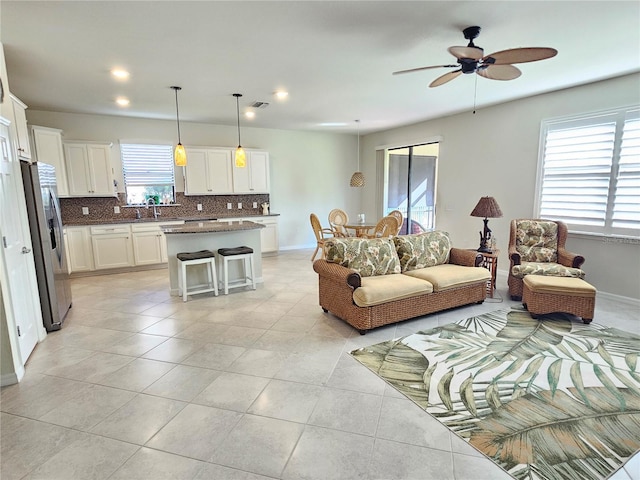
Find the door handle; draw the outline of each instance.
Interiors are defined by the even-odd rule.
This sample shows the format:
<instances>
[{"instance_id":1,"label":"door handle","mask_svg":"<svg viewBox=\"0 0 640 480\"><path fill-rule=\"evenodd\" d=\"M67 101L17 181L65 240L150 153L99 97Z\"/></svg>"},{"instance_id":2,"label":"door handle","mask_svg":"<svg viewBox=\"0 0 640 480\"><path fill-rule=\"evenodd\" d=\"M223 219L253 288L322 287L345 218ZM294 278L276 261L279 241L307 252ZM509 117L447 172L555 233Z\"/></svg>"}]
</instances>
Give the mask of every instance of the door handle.
<instances>
[{"instance_id":1,"label":"door handle","mask_svg":"<svg viewBox=\"0 0 640 480\"><path fill-rule=\"evenodd\" d=\"M28 247L23 247L21 251L22 254L27 254L31 252L31 249L27 248Z\"/></svg>"}]
</instances>

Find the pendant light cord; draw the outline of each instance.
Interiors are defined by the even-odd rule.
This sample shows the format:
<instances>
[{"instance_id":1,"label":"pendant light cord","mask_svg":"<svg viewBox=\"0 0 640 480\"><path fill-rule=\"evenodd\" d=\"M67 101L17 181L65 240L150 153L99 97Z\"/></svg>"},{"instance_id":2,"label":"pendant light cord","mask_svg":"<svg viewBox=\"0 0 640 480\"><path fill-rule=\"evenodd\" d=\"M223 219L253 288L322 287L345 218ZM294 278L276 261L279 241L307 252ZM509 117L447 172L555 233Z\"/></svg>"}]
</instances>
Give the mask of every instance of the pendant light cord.
<instances>
[{"instance_id":1,"label":"pendant light cord","mask_svg":"<svg viewBox=\"0 0 640 480\"><path fill-rule=\"evenodd\" d=\"M178 96L178 90L181 90L181 87L175 86L171 87L172 88L173 88L175 92L176 112L177 125L178 137L178 144L181 144L180 126L179 121L179 117Z\"/></svg>"},{"instance_id":2,"label":"pendant light cord","mask_svg":"<svg viewBox=\"0 0 640 480\"><path fill-rule=\"evenodd\" d=\"M235 98L236 96L237 112L237 119L238 139L238 144L240 147L241 143L240 134L239 113L239 96L240 98L241 94L234 94Z\"/></svg>"},{"instance_id":3,"label":"pendant light cord","mask_svg":"<svg viewBox=\"0 0 640 480\"><path fill-rule=\"evenodd\" d=\"M357 124L358 128L357 129L357 137L358 135L357 142L358 150L357 154L358 164L358 171L360 171L360 137L359 126L360 120L355 120Z\"/></svg>"}]
</instances>

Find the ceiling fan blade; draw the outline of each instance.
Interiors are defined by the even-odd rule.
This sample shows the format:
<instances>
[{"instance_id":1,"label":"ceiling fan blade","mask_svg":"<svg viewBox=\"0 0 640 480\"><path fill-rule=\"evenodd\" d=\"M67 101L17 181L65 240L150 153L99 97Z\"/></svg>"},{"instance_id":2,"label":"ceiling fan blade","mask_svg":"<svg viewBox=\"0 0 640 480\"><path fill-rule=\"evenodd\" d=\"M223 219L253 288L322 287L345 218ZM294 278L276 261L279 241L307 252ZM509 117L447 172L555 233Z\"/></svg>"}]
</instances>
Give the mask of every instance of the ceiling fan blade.
<instances>
[{"instance_id":1,"label":"ceiling fan blade","mask_svg":"<svg viewBox=\"0 0 640 480\"><path fill-rule=\"evenodd\" d=\"M471 47L453 46L448 48L449 53L459 59L464 58L469 58L475 60L479 60L483 58L484 52L482 48L476 47Z\"/></svg>"},{"instance_id":2,"label":"ceiling fan blade","mask_svg":"<svg viewBox=\"0 0 640 480\"><path fill-rule=\"evenodd\" d=\"M486 78L496 80L512 80L519 77L521 75L521 71L517 68L511 65L490 65L485 68L480 68L477 70L477 74Z\"/></svg>"},{"instance_id":3,"label":"ceiling fan blade","mask_svg":"<svg viewBox=\"0 0 640 480\"><path fill-rule=\"evenodd\" d=\"M457 70L452 72L449 72L437 78L433 81L431 83L428 87L436 87L448 82L461 75L462 71L462 69Z\"/></svg>"},{"instance_id":4,"label":"ceiling fan blade","mask_svg":"<svg viewBox=\"0 0 640 480\"><path fill-rule=\"evenodd\" d=\"M398 71L391 73L394 75L409 73L414 72L431 69L438 68L453 68L460 67L456 64L452 65L441 65L431 66L421 67L410 69Z\"/></svg>"},{"instance_id":5,"label":"ceiling fan blade","mask_svg":"<svg viewBox=\"0 0 640 480\"><path fill-rule=\"evenodd\" d=\"M492 63L490 59L494 59L493 65L501 65L517 63L523 63L537 61L547 59L553 57L558 53L556 49L544 47L533 47L529 48L519 48L509 49L493 53L484 57L482 60L486 63Z\"/></svg>"}]
</instances>

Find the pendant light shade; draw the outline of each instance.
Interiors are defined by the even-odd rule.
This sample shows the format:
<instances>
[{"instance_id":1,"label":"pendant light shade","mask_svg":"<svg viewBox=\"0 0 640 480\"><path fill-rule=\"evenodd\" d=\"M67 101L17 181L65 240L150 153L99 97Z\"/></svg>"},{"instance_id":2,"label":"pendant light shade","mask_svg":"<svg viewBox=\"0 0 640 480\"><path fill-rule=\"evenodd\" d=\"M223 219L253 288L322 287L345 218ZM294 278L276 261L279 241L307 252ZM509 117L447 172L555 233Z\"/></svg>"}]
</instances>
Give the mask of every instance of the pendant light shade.
<instances>
[{"instance_id":1,"label":"pendant light shade","mask_svg":"<svg viewBox=\"0 0 640 480\"><path fill-rule=\"evenodd\" d=\"M350 187L365 187L365 179L364 175L360 170L360 141L359 124L360 120L354 120L358 125L358 148L357 152L358 164L358 170L352 176L350 180Z\"/></svg>"},{"instance_id":2,"label":"pendant light shade","mask_svg":"<svg viewBox=\"0 0 640 480\"><path fill-rule=\"evenodd\" d=\"M177 121L178 141L174 153L174 161L176 166L187 166L187 159L185 149L181 143L180 132L179 118L178 97L178 92L182 88L178 86L171 86L170 88L174 89L175 93L176 105L176 117Z\"/></svg>"},{"instance_id":3,"label":"pendant light shade","mask_svg":"<svg viewBox=\"0 0 640 480\"><path fill-rule=\"evenodd\" d=\"M236 97L237 113L237 118L238 140L238 146L235 153L235 167L242 168L246 167L246 154L244 150L241 145L240 137L239 110L239 99L243 95L235 92L232 96Z\"/></svg>"}]
</instances>

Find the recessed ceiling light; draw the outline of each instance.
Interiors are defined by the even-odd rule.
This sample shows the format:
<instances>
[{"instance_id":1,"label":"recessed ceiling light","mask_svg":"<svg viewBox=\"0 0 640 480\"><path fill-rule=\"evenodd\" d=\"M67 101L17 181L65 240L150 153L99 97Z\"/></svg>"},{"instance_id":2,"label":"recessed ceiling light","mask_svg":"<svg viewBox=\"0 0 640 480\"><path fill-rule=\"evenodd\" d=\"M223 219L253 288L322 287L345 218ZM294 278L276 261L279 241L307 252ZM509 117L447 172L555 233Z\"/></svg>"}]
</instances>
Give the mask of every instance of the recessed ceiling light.
<instances>
[{"instance_id":1,"label":"recessed ceiling light","mask_svg":"<svg viewBox=\"0 0 640 480\"><path fill-rule=\"evenodd\" d=\"M284 99L288 97L289 93L285 91L277 91L276 90L275 95L278 99Z\"/></svg>"},{"instance_id":2,"label":"recessed ceiling light","mask_svg":"<svg viewBox=\"0 0 640 480\"><path fill-rule=\"evenodd\" d=\"M120 106L122 106L124 107L129 105L130 104L130 100L124 97L119 97L116 99L116 103Z\"/></svg>"},{"instance_id":3,"label":"recessed ceiling light","mask_svg":"<svg viewBox=\"0 0 640 480\"><path fill-rule=\"evenodd\" d=\"M255 112L253 111L248 111L244 113L247 118L254 118L255 116Z\"/></svg>"},{"instance_id":4,"label":"recessed ceiling light","mask_svg":"<svg viewBox=\"0 0 640 480\"><path fill-rule=\"evenodd\" d=\"M127 79L130 75L128 71L122 69L118 69L116 68L111 70L111 74L115 77L122 80Z\"/></svg>"}]
</instances>

